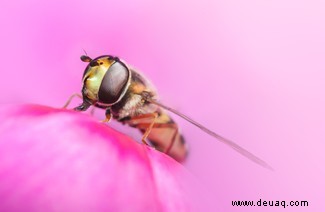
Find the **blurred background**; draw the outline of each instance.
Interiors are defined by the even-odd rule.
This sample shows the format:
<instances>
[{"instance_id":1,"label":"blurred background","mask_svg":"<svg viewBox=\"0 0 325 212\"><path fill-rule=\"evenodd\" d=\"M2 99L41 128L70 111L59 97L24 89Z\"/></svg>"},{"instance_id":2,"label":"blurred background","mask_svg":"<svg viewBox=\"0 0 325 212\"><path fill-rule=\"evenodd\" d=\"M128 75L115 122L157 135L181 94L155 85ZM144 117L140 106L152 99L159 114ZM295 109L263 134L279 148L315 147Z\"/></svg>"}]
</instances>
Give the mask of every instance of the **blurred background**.
<instances>
[{"instance_id":1,"label":"blurred background","mask_svg":"<svg viewBox=\"0 0 325 212\"><path fill-rule=\"evenodd\" d=\"M117 55L144 73L158 89L162 102L184 113L218 133L237 142L272 165L276 171L271 172L256 165L188 123L176 117L190 148L189 158L185 166L207 188L207 197L212 200L207 207L212 211L283 211L283 207L232 207L231 200L309 201L309 207L286 207L285 211L324 211L325 179L324 163L325 119L325 23L325 1L276 0L272 1L208 0L153 1L143 0L106 1L102 0L86 1L42 1L38 0L22 1L1 0L0 5L1 103L37 103L60 108L70 95L80 91L82 74L86 64L79 60L84 48L91 57L107 54ZM104 116L103 111L96 111L99 118ZM76 105L81 102L77 100L72 103Z\"/></svg>"}]
</instances>

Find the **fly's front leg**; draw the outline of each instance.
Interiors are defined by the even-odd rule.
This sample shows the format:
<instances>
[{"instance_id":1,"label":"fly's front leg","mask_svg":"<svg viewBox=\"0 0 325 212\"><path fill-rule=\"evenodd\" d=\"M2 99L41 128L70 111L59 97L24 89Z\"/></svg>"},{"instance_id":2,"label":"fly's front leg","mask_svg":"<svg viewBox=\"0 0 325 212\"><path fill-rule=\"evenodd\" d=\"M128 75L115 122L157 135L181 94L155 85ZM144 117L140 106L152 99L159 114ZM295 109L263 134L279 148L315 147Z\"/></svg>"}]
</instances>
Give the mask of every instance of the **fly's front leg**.
<instances>
[{"instance_id":1,"label":"fly's front leg","mask_svg":"<svg viewBox=\"0 0 325 212\"><path fill-rule=\"evenodd\" d=\"M146 139L150 133L153 127L158 116L158 114L156 113L151 113L149 114L145 114L133 117L128 120L128 122L131 122L130 125L135 127L139 124L141 123L141 119L143 121L147 120L150 121L147 119L151 119L153 120L149 123L145 123L149 126L147 126L145 132L142 137L142 142L147 145L149 144L146 141ZM135 121L139 123L136 124L133 124L131 123Z\"/></svg>"},{"instance_id":2,"label":"fly's front leg","mask_svg":"<svg viewBox=\"0 0 325 212\"><path fill-rule=\"evenodd\" d=\"M105 115L105 119L101 121L101 122L105 123L110 121L111 119L111 112L110 108L106 108Z\"/></svg>"},{"instance_id":3,"label":"fly's front leg","mask_svg":"<svg viewBox=\"0 0 325 212\"><path fill-rule=\"evenodd\" d=\"M75 97L79 97L79 98L83 99L83 98L80 94L76 93L72 95L71 95L65 104L62 108L65 109L68 107L71 102ZM88 109L91 105L89 103L85 102L84 101L81 105L73 109L79 111L84 111ZM94 115L95 107L91 107L93 108L91 109L90 114L93 116Z\"/></svg>"},{"instance_id":4,"label":"fly's front leg","mask_svg":"<svg viewBox=\"0 0 325 212\"><path fill-rule=\"evenodd\" d=\"M72 95L71 95L65 104L62 108L64 108L64 109L68 107L71 102L73 98L78 97L82 99L82 96L80 94L76 93Z\"/></svg>"}]
</instances>

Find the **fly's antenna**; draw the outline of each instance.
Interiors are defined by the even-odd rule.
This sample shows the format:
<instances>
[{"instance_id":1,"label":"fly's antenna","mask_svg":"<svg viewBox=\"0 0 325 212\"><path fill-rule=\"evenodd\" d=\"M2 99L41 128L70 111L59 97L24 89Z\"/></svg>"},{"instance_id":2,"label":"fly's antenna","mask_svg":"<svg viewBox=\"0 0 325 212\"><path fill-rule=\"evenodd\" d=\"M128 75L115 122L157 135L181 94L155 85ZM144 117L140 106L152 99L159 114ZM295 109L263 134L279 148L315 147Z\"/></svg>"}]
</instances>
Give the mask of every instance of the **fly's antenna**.
<instances>
[{"instance_id":1,"label":"fly's antenna","mask_svg":"<svg viewBox=\"0 0 325 212\"><path fill-rule=\"evenodd\" d=\"M85 49L82 48L82 49L84 52L86 56L88 56L87 51L86 53Z\"/></svg>"},{"instance_id":2,"label":"fly's antenna","mask_svg":"<svg viewBox=\"0 0 325 212\"><path fill-rule=\"evenodd\" d=\"M82 48L85 54L86 55L83 55L79 58L84 62L91 62L92 60L87 54L87 52Z\"/></svg>"},{"instance_id":3,"label":"fly's antenna","mask_svg":"<svg viewBox=\"0 0 325 212\"><path fill-rule=\"evenodd\" d=\"M229 146L236 151L247 158L259 165L265 168L273 171L274 169L267 163L247 150L230 140L221 136L205 127L204 126L185 115L169 107L162 104L161 103L151 99L146 99L146 101L159 106L179 116L199 128L206 133L222 142L223 143Z\"/></svg>"}]
</instances>

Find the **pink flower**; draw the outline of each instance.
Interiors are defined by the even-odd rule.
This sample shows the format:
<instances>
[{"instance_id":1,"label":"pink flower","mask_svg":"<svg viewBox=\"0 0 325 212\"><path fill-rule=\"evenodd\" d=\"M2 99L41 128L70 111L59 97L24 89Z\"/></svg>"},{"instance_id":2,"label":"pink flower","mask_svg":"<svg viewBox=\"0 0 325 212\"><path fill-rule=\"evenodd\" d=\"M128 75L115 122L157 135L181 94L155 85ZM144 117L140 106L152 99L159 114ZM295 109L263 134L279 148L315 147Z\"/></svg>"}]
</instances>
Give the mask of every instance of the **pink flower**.
<instances>
[{"instance_id":1,"label":"pink flower","mask_svg":"<svg viewBox=\"0 0 325 212\"><path fill-rule=\"evenodd\" d=\"M35 105L1 107L0 113L0 211L187 211L191 209L188 180L190 176L183 167L168 156L149 147L135 142L126 136L115 131L87 115L72 111Z\"/></svg>"}]
</instances>

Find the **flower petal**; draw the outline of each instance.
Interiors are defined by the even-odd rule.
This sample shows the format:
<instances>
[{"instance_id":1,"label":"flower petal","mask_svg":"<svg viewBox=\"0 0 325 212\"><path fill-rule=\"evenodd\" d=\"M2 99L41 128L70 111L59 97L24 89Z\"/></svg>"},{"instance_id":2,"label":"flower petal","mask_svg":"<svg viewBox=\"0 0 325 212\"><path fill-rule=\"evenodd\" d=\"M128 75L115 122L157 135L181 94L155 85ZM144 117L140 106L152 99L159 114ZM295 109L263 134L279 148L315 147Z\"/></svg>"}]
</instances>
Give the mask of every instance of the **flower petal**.
<instances>
[{"instance_id":1,"label":"flower petal","mask_svg":"<svg viewBox=\"0 0 325 212\"><path fill-rule=\"evenodd\" d=\"M82 113L36 105L2 107L0 111L0 211L122 211L128 210L135 211L186 211L190 210L189 186L186 179L190 176L182 166L168 156L149 147L135 142L128 137L115 131L91 117Z\"/></svg>"}]
</instances>

